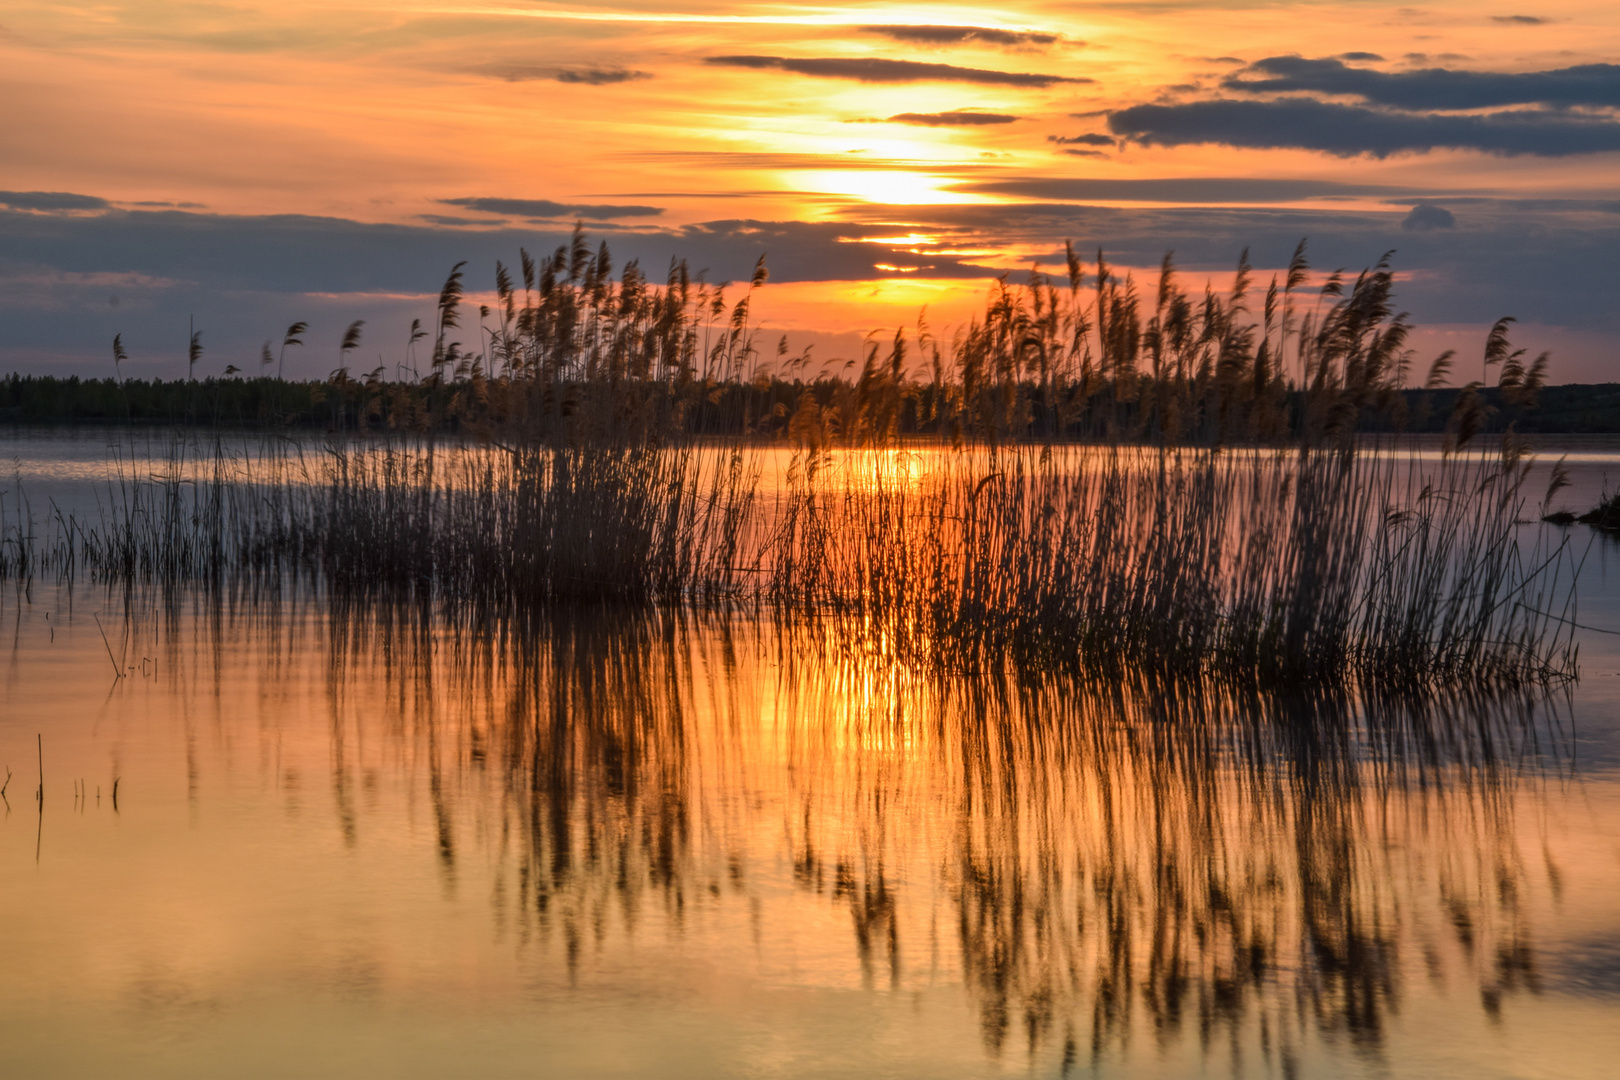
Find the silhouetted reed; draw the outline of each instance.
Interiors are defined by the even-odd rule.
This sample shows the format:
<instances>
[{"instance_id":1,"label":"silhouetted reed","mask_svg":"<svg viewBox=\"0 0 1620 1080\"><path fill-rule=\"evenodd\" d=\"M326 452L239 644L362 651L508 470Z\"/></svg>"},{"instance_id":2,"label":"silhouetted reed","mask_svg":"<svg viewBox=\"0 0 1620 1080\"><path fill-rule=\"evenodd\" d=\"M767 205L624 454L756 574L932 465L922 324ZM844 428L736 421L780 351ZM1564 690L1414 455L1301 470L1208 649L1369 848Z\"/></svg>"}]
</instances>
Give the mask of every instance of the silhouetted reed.
<instances>
[{"instance_id":1,"label":"silhouetted reed","mask_svg":"<svg viewBox=\"0 0 1620 1080\"><path fill-rule=\"evenodd\" d=\"M809 352L791 356L785 338L766 356L753 325L754 292L768 279L762 258L740 296L673 259L660 286L634 260L617 267L605 242L594 248L579 229L568 243L537 259L521 250L518 277L496 263L493 304L480 304L472 322L464 263L456 264L440 291L430 331L417 320L395 361L356 375L343 363L322 381L289 383L279 376L287 347L305 343L306 322L287 328L279 355L267 340L258 357L261 378L174 383L122 379L129 348L121 336L114 341L115 380L0 380L0 407L28 419L103 418L414 432L503 433L503 437L569 437L583 416L611 416L617 428L661 437L787 435L798 441L864 443L925 434L972 442L1083 439L1213 445L1262 442L1344 443L1358 428L1398 429L1431 403L1405 389L1414 378L1410 319L1396 308L1389 255L1357 276L1312 274L1303 242L1261 293L1245 249L1228 288L1188 292L1169 253L1152 280L1109 265L1101 253L1088 265L1068 243L1056 278L1035 267L1024 282L996 281L981 315L942 340L924 322L817 367ZM1508 339L1509 317L1495 324L1485 343L1480 378L1455 391L1449 429L1461 444L1488 424L1492 411L1533 406L1547 375L1547 353L1530 362ZM1430 363L1423 386L1433 391L1443 385L1455 359L1449 351ZM360 340L356 321L336 344L343 362ZM432 339L425 372L415 349ZM202 354L193 334L192 367Z\"/></svg>"},{"instance_id":2,"label":"silhouetted reed","mask_svg":"<svg viewBox=\"0 0 1620 1080\"><path fill-rule=\"evenodd\" d=\"M368 438L335 438L320 450L280 437L249 454L181 441L154 473L121 462L99 521L61 521L55 558L106 578L173 582L311 575L335 590L407 589L450 607L499 616L516 607L608 599L638 604L745 603L831 615L848 642L953 671L1083 665L1114 672L1136 666L1276 681L1340 678L1524 681L1571 675L1571 563L1563 547L1521 553L1516 537L1528 456L1510 431L1499 454L1466 453L1486 414L1476 383L1459 396L1442 464L1427 468L1355 441L1358 416L1379 408L1398 421L1410 359L1387 260L1348 284L1335 273L1307 304L1303 245L1252 316L1246 254L1228 296L1189 297L1166 258L1150 315L1131 280L1098 261L1090 274L1070 247L1066 288L1035 272L1025 287L998 283L985 312L946 348L926 331L869 349L858 378L824 401L810 390L757 415L747 389L764 379L748 313L764 262L736 304L674 262L663 288L651 287L633 262L614 281L610 254L576 237L547 259L522 258L521 288L497 265L497 306L480 310L477 353L460 345L466 293L460 264L441 289L432 337L429 373L411 386L367 375L357 418ZM1483 370L1499 370L1497 395L1532 400L1544 376L1545 357L1527 366L1499 321L1488 337ZM18 525L1 524L4 574L27 575L39 560ZM730 437L698 439L726 401L742 411L718 424ZM1105 438L1100 448L1052 441L1086 431ZM906 429L942 435L930 445L903 442ZM436 438L450 417L472 440ZM357 385L343 367L331 375L335 394ZM360 338L356 321L338 346L343 358ZM932 376L917 380L913 352Z\"/></svg>"},{"instance_id":3,"label":"silhouetted reed","mask_svg":"<svg viewBox=\"0 0 1620 1080\"><path fill-rule=\"evenodd\" d=\"M824 618L847 650L886 654L926 668L975 672L1005 666L1123 671L1138 667L1283 683L1353 676L1364 680L1518 682L1571 676L1574 563L1563 540L1538 538L1527 552L1517 542L1528 458L1511 438L1499 454L1451 455L1434 464L1392 449L1198 450L997 447L795 451L720 444L661 447L638 441L459 445L401 439L335 442L317 453L278 438L251 452L177 442L166 461L119 461L98 521L58 520L52 565L60 575L220 587L232 577L258 584L305 576L336 592L396 591L485 620L538 606L601 600L638 604L754 605ZM40 555L13 523L5 573L26 574Z\"/></svg>"},{"instance_id":4,"label":"silhouetted reed","mask_svg":"<svg viewBox=\"0 0 1620 1080\"><path fill-rule=\"evenodd\" d=\"M1140 664L1190 671L1250 672L1284 681L1352 670L1377 678L1537 678L1571 668L1570 639L1558 621L1570 599L1574 568L1562 546L1521 554L1516 538L1525 462L1511 443L1498 458L1447 459L1429 471L1403 455L1321 453L1007 450L945 456L936 467L925 455L864 455L831 485L816 481L814 460L790 475L771 558L768 591L779 603L844 612L886 651L910 659L933 658L959 670L988 670L1009 656L1041 666L1081 662L1113 671Z\"/></svg>"}]
</instances>

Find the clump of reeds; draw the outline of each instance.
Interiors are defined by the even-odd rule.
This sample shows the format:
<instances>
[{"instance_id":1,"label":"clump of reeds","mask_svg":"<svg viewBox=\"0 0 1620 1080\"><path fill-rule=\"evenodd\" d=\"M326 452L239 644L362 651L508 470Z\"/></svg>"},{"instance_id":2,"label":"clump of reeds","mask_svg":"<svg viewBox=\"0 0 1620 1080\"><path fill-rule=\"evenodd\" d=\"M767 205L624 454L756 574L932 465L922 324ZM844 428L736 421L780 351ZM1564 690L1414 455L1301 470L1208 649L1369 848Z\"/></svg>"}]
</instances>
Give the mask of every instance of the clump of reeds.
<instances>
[{"instance_id":1,"label":"clump of reeds","mask_svg":"<svg viewBox=\"0 0 1620 1080\"><path fill-rule=\"evenodd\" d=\"M385 584L428 587L439 597L495 608L576 598L679 600L733 593L739 549L753 497L750 469L739 449L702 452L692 447L664 450L646 444L437 448L424 443L415 449L331 450L323 483L305 494L297 520L318 545L310 550L329 581L349 587Z\"/></svg>"},{"instance_id":2,"label":"clump of reeds","mask_svg":"<svg viewBox=\"0 0 1620 1080\"><path fill-rule=\"evenodd\" d=\"M1261 288L1245 249L1228 289L1189 291L1168 253L1154 277L1120 270L1099 254L1089 264L1066 244L1063 270L1054 277L1035 267L1025 282L997 281L981 316L945 338L924 323L813 370L810 354L789 356L785 337L769 358L758 345L751 315L755 291L767 281L763 258L739 296L673 260L660 285L636 261L617 266L605 242L594 248L578 228L570 242L539 258L520 250L518 274L496 263L494 302L469 310L465 263L457 263L442 286L430 324L415 320L397 361L356 377L342 364L324 381L290 384L268 377L168 384L120 379L104 385L14 378L0 384L0 406L33 418L116 418L303 427L333 431L443 432L558 442L604 426L658 443L698 436L784 436L810 444L872 444L907 435L938 436L958 443L1080 439L1186 445L1305 443L1342 445L1359 430L1398 430L1414 417L1426 423L1432 402L1415 389L1410 320L1394 306L1395 276L1387 257L1356 276L1312 274L1302 240L1286 267ZM1446 430L1459 447L1492 424L1493 413L1532 406L1547 376L1547 353L1529 362L1510 342L1505 318L1488 335L1479 379L1462 387ZM1457 359L1449 351L1432 361L1424 387L1438 390ZM341 361L360 341L357 321L337 344ZM288 326L280 351L303 343L308 325ZM258 359L266 374L274 357L268 340ZM433 342L424 366L415 346ZM128 358L120 337L114 359Z\"/></svg>"},{"instance_id":3,"label":"clump of reeds","mask_svg":"<svg viewBox=\"0 0 1620 1080\"><path fill-rule=\"evenodd\" d=\"M1555 524L1564 525L1579 523L1589 525L1600 531L1612 533L1620 532L1620 492L1611 493L1605 488L1594 507L1578 515L1568 511L1545 515L1543 519Z\"/></svg>"},{"instance_id":4,"label":"clump of reeds","mask_svg":"<svg viewBox=\"0 0 1620 1080\"><path fill-rule=\"evenodd\" d=\"M78 568L78 557L83 536L80 524L50 501L42 516L35 511L19 471L9 487L0 487L0 581L10 580L25 585L39 572L54 572L71 576Z\"/></svg>"},{"instance_id":5,"label":"clump of reeds","mask_svg":"<svg viewBox=\"0 0 1620 1080\"><path fill-rule=\"evenodd\" d=\"M926 331L869 348L857 379L825 399L810 391L755 413L751 292L765 281L763 262L735 304L674 262L663 287L651 286L633 262L615 275L606 245L593 252L581 234L539 262L523 253L519 283L497 265L497 304L468 326L462 265L441 289L431 336L430 370L412 386L333 372L333 429L355 417L368 439L336 439L317 455L294 442L270 442L253 458L178 443L168 462L145 476L122 464L97 523L62 522L63 558L111 579L174 582L308 573L336 590L402 589L458 610L496 612L584 599L665 604L731 602L834 615L849 641L955 671L999 666L1138 665L1278 680L1333 678L1347 671L1406 679L1532 680L1571 672L1569 567L1561 549L1521 557L1515 531L1527 461L1511 434L1500 455L1464 453L1488 417L1478 382L1464 388L1438 471L1357 449L1354 432L1369 409L1398 420L1411 361L1387 259L1349 283L1335 273L1308 298L1304 245L1257 302L1246 254L1227 296L1189 297L1166 258L1149 312L1130 275L1067 253L1067 283L1034 273L1026 287L996 286L985 314L946 346ZM1491 329L1482 366L1517 403L1532 400L1546 368L1509 347L1506 319ZM774 499L758 496L768 452L753 436L785 432L792 459ZM913 431L937 433L917 478L894 471ZM739 405L721 440L701 440L722 400ZM12 565L35 556L13 526ZM435 440L432 433L451 422L472 441ZM1103 445L1077 449L1058 438L1099 436ZM343 358L360 336L355 322L338 349Z\"/></svg>"},{"instance_id":6,"label":"clump of reeds","mask_svg":"<svg viewBox=\"0 0 1620 1080\"><path fill-rule=\"evenodd\" d=\"M1380 679L1522 681L1569 675L1575 661L1567 617L1574 572L1564 547L1521 553L1516 525L1528 463L1511 439L1499 455L1450 456L1434 469L1395 454L1318 451L991 447L765 454L736 445L660 447L643 442L448 446L428 439L336 443L314 456L287 442L269 444L253 459L181 447L162 469L142 475L125 467L98 522L66 524L82 565L101 578L181 583L306 576L342 593L401 590L454 612L498 615L586 599L660 605L745 604L826 617L852 650L876 649L927 667L968 672L1000 667L1149 668L1276 681L1331 679L1352 672ZM760 495L761 473L788 458L772 494Z\"/></svg>"},{"instance_id":7,"label":"clump of reeds","mask_svg":"<svg viewBox=\"0 0 1620 1080\"><path fill-rule=\"evenodd\" d=\"M1075 663L1254 673L1276 679L1318 678L1351 669L1384 678L1536 678L1571 668L1572 648L1562 617L1571 595L1573 568L1563 548L1522 557L1515 527L1526 463L1516 457L1449 459L1431 476L1399 458L1315 452L1177 453L1115 449L1037 452L1007 449L945 458L938 474L921 483L883 474L893 459L874 454L831 487L799 479L785 496L769 564L769 593L777 604L843 612L874 647L975 671L1010 660L1042 666Z\"/></svg>"}]
</instances>

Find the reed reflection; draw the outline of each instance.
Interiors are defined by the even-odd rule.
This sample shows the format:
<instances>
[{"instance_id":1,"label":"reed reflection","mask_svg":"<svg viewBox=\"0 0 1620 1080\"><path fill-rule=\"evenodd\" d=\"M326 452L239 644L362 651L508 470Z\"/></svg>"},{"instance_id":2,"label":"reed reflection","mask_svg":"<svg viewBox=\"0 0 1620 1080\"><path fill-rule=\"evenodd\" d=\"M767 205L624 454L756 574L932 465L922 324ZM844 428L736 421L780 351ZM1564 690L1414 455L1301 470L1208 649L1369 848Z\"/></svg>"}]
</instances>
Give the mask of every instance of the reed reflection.
<instances>
[{"instance_id":1,"label":"reed reflection","mask_svg":"<svg viewBox=\"0 0 1620 1080\"><path fill-rule=\"evenodd\" d=\"M1497 959L1480 983L1487 1000L1521 984L1530 950L1515 908L1508 763L1524 753L1534 702L1280 700L1147 682L1121 687L1021 686L1002 693L956 689L920 710L939 731L939 742L906 782L926 786L956 824L939 882L956 904L964 976L980 1008L986 1043L996 1050L1020 1027L1032 1045L1061 1028L1067 1041L1083 1036L1094 1054L1128 1037L1140 1019L1160 1038L1176 1038L1189 1023L1206 1045L1224 1029L1236 1040L1251 1021L1287 1055L1297 1009L1320 1027L1373 1047L1400 996L1399 949L1429 932L1425 903L1445 912L1466 950Z\"/></svg>"},{"instance_id":2,"label":"reed reflection","mask_svg":"<svg viewBox=\"0 0 1620 1080\"><path fill-rule=\"evenodd\" d=\"M1018 1046L1075 1062L1183 1042L1260 1056L1289 1072L1308 1038L1328 1035L1375 1055L1415 979L1492 1016L1540 985L1517 821L1569 757L1562 700L1537 692L1391 694L1363 688L1287 696L1210 681L1028 677L1012 670L948 680L834 649L824 620L764 621L678 611L575 610L496 623L448 622L413 604L329 602L325 612L334 804L347 843L355 844L354 777L345 739L385 739L399 770L424 774L445 888L486 875L496 926L542 965L560 958L574 980L606 953L694 932L750 942L769 960L774 922L823 909L848 919L843 954L852 978L879 993L961 982L992 1054Z\"/></svg>"}]
</instances>

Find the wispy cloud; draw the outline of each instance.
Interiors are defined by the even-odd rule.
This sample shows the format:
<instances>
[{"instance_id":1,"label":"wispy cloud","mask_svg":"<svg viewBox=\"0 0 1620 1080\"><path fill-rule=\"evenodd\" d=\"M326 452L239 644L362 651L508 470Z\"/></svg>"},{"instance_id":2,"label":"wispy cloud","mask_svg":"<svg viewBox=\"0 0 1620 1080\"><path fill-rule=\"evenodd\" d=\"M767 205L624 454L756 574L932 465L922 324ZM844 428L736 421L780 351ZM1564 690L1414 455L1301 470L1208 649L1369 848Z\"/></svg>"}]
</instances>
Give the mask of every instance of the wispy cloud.
<instances>
[{"instance_id":1,"label":"wispy cloud","mask_svg":"<svg viewBox=\"0 0 1620 1080\"><path fill-rule=\"evenodd\" d=\"M1205 143L1255 149L1288 148L1320 151L1343 157L1366 155L1381 157L1408 151L1421 152L1441 148L1471 149L1504 156L1528 155L1558 157L1620 150L1620 124L1610 119L1550 110L1521 110L1479 115L1429 115L1399 114L1308 99L1286 99L1268 102L1217 100L1171 105L1140 105L1112 112L1108 125L1115 134L1143 144L1169 147Z\"/></svg>"},{"instance_id":2,"label":"wispy cloud","mask_svg":"<svg viewBox=\"0 0 1620 1080\"><path fill-rule=\"evenodd\" d=\"M678 255L711 272L708 281L746 280L760 254L768 254L773 281L860 281L912 269L929 277L987 280L1016 267L980 250L1030 249L1047 266L1061 265L1054 239L1071 236L1103 249L1118 266L1151 267L1170 249L1183 267L1228 270L1240 248L1251 245L1255 266L1283 267L1301 236L1308 236L1315 266L1362 266L1398 246L1401 269L1421 272L1401 287L1400 303L1420 322L1488 323L1506 309L1526 320L1615 333L1620 317L1607 297L1620 270L1620 217L1612 203L1471 199L1458 192L1236 177L1115 181L1006 176L974 187L1015 196L1011 201L920 206L850 203L832 221L802 222L738 219L614 234L614 255L660 268ZM264 337L296 319L312 320L334 344L345 325L363 316L394 358L413 317L430 317L439 285L454 262L469 260L469 286L491 288L494 259L512 262L520 246L539 251L567 241L569 223L472 229L280 215L252 216L113 210L88 215L0 211L0 277L20 273L42 284L0 321L0 362L53 368L75 357L103 366L107 342L120 331L149 358L161 354L186 373L174 328L195 311L204 319L217 363L255 354ZM1388 207L1312 209L1263 204L1323 194L1401 197ZM1467 227L1401 228L1414 205L1439 204L1467 216ZM1105 201L1252 203L1215 207L1094 205ZM884 241L913 230L939 236L939 246Z\"/></svg>"},{"instance_id":3,"label":"wispy cloud","mask_svg":"<svg viewBox=\"0 0 1620 1080\"><path fill-rule=\"evenodd\" d=\"M1064 83L1082 84L1095 82L1088 78L970 68L947 64L865 57L798 58L757 55L710 56L705 62L715 65L757 69L775 69L808 76L848 79L872 83L907 83L929 81L943 81L1030 87L1043 87Z\"/></svg>"},{"instance_id":4,"label":"wispy cloud","mask_svg":"<svg viewBox=\"0 0 1620 1080\"><path fill-rule=\"evenodd\" d=\"M1263 59L1224 80L1226 89L1250 93L1282 93L1305 92L1355 96L1375 104L1410 110L1466 110L1528 104L1568 106L1620 106L1620 64L1590 64L1537 72L1513 73L1464 71L1436 67L1394 73L1348 66L1341 58L1312 59L1295 56L1280 56Z\"/></svg>"},{"instance_id":5,"label":"wispy cloud","mask_svg":"<svg viewBox=\"0 0 1620 1080\"><path fill-rule=\"evenodd\" d=\"M477 226L482 227L501 225L506 223L505 218L472 218L448 215L430 214L418 214L418 219L432 224L451 227Z\"/></svg>"},{"instance_id":6,"label":"wispy cloud","mask_svg":"<svg viewBox=\"0 0 1620 1080\"><path fill-rule=\"evenodd\" d=\"M1021 119L1015 115L965 110L931 113L908 112L893 115L880 122L886 122L925 126L976 126L1009 124Z\"/></svg>"},{"instance_id":7,"label":"wispy cloud","mask_svg":"<svg viewBox=\"0 0 1620 1080\"><path fill-rule=\"evenodd\" d=\"M609 68L564 68L559 70L555 77L557 81L570 84L609 85L652 78L652 74L644 71L617 67Z\"/></svg>"},{"instance_id":8,"label":"wispy cloud","mask_svg":"<svg viewBox=\"0 0 1620 1080\"><path fill-rule=\"evenodd\" d=\"M565 204L549 200L490 197L463 197L438 200L441 204L455 206L481 213L545 219L575 217L593 220L604 220L628 217L649 217L663 214L663 208L644 205L586 204ZM453 219L458 224L463 219Z\"/></svg>"},{"instance_id":9,"label":"wispy cloud","mask_svg":"<svg viewBox=\"0 0 1620 1080\"><path fill-rule=\"evenodd\" d=\"M107 200L99 197L66 192L22 192L0 191L0 205L16 210L43 212L58 212L106 209L109 205Z\"/></svg>"},{"instance_id":10,"label":"wispy cloud","mask_svg":"<svg viewBox=\"0 0 1620 1080\"><path fill-rule=\"evenodd\" d=\"M1001 195L1029 199L1075 201L1124 201L1158 203L1236 203L1269 204L1316 198L1413 195L1422 193L1384 185L1301 179L1222 177L1115 179L1093 178L1019 177L959 183L954 189L965 193Z\"/></svg>"},{"instance_id":11,"label":"wispy cloud","mask_svg":"<svg viewBox=\"0 0 1620 1080\"><path fill-rule=\"evenodd\" d=\"M1491 16L1492 20L1498 23L1517 25L1544 25L1552 22L1553 20L1545 17L1516 14L1512 15L1501 15Z\"/></svg>"},{"instance_id":12,"label":"wispy cloud","mask_svg":"<svg viewBox=\"0 0 1620 1080\"><path fill-rule=\"evenodd\" d=\"M1116 140L1109 136L1098 134L1088 133L1074 136L1063 136L1051 135L1047 136L1047 142L1060 145L1101 147L1112 147L1116 146Z\"/></svg>"},{"instance_id":13,"label":"wispy cloud","mask_svg":"<svg viewBox=\"0 0 1620 1080\"><path fill-rule=\"evenodd\" d=\"M882 35L900 41L939 45L981 43L1018 47L1045 46L1056 43L1061 37L1058 33L1039 31L1018 31L975 26L918 24L883 24L858 27L863 32Z\"/></svg>"},{"instance_id":14,"label":"wispy cloud","mask_svg":"<svg viewBox=\"0 0 1620 1080\"><path fill-rule=\"evenodd\" d=\"M555 81L567 84L601 86L653 78L650 72L614 66L604 67L561 67L549 65L503 64L478 65L470 70L477 74L512 82L535 81Z\"/></svg>"}]
</instances>

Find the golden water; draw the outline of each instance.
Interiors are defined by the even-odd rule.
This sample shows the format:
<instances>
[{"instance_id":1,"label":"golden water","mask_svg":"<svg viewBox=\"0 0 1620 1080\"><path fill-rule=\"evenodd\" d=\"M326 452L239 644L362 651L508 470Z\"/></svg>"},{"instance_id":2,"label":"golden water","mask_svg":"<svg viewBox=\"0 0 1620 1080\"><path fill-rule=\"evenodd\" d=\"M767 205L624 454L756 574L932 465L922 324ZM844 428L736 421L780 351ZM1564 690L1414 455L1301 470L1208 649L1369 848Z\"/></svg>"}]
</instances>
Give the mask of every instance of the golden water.
<instances>
[{"instance_id":1,"label":"golden water","mask_svg":"<svg viewBox=\"0 0 1620 1080\"><path fill-rule=\"evenodd\" d=\"M377 603L342 605L290 591L274 599L111 591L38 582L0 595L0 763L10 771L0 826L0 1074L23 1076L985 1076L990 1075L1603 1077L1620 1053L1620 636L1582 630L1582 680L1548 694L1392 696L1353 689L1298 698L1144 679L1101 685L997 676L942 680L824 649L817 625L587 611L520 627L456 626ZM1620 584L1598 546L1583 569L1582 624L1620 630Z\"/></svg>"}]
</instances>

